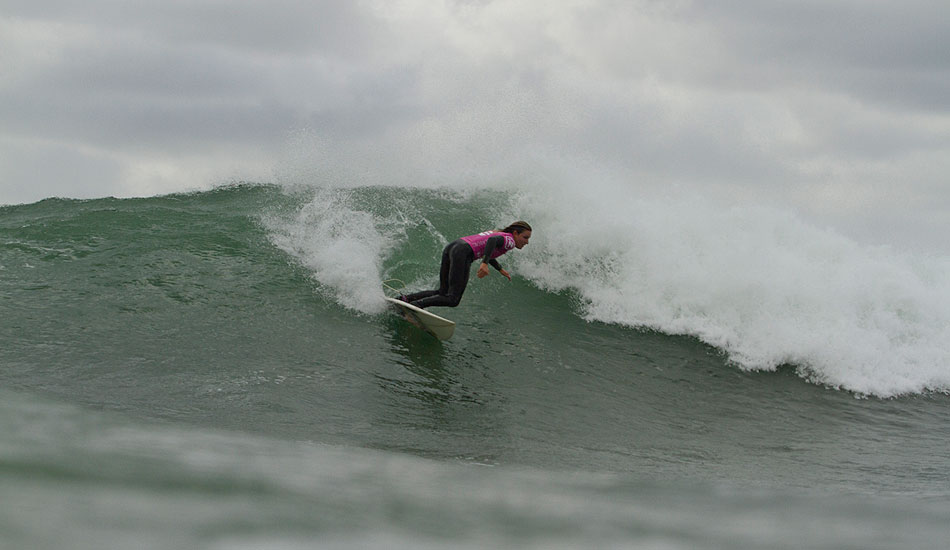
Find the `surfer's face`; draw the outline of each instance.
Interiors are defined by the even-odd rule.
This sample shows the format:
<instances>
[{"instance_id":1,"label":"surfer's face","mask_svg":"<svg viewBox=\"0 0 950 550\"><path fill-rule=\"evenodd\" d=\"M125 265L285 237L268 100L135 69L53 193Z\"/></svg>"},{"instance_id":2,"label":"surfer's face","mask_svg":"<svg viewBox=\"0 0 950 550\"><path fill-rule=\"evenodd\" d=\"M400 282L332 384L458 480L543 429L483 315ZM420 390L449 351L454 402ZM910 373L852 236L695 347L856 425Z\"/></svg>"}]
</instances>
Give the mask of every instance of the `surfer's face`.
<instances>
[{"instance_id":1,"label":"surfer's face","mask_svg":"<svg viewBox=\"0 0 950 550\"><path fill-rule=\"evenodd\" d=\"M527 230L519 233L514 233L512 234L515 241L515 245L517 249L522 249L528 242L531 236L531 230Z\"/></svg>"}]
</instances>

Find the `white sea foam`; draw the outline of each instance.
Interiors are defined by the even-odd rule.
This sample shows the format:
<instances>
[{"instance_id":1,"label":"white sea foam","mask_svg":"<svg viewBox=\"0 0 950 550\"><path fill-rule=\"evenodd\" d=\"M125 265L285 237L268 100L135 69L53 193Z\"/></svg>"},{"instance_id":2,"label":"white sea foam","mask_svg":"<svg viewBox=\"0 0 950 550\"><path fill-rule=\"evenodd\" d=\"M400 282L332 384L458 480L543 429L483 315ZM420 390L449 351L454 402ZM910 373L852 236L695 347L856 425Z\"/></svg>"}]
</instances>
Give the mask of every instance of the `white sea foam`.
<instances>
[{"instance_id":1,"label":"white sea foam","mask_svg":"<svg viewBox=\"0 0 950 550\"><path fill-rule=\"evenodd\" d=\"M348 207L347 193L326 189L315 189L313 197L298 211L291 216L271 215L264 219L275 245L297 258L311 273L328 297L348 308L365 313L375 313L381 311L384 305L380 274L381 263L392 243L389 234L377 227L377 221L371 213Z\"/></svg>"},{"instance_id":2,"label":"white sea foam","mask_svg":"<svg viewBox=\"0 0 950 550\"><path fill-rule=\"evenodd\" d=\"M519 272L548 290L574 289L582 300L585 319L653 329L668 333L693 335L727 352L731 360L746 369L774 369L781 364L794 364L813 381L866 394L889 396L931 390L950 391L950 261L946 258L915 256L885 248L864 246L831 231L814 227L790 214L763 207L718 204L696 200L646 199L616 189L596 194L568 191L523 194L515 209L534 223L535 235L519 261Z\"/></svg>"}]
</instances>

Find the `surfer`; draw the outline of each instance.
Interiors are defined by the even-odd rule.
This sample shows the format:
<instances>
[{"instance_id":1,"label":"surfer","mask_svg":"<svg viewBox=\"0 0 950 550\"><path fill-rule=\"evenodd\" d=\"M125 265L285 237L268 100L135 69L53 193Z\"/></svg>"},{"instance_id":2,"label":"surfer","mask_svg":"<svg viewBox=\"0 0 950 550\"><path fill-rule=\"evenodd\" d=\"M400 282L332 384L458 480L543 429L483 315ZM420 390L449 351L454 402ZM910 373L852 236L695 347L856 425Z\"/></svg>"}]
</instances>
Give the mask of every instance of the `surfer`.
<instances>
[{"instance_id":1,"label":"surfer","mask_svg":"<svg viewBox=\"0 0 950 550\"><path fill-rule=\"evenodd\" d=\"M511 281L511 275L501 267L496 258L515 248L521 249L528 244L532 230L529 224L523 221L516 221L500 231L488 231L460 238L448 244L443 251L440 272L440 289L424 291L399 297L399 299L420 308L434 306L457 307L468 282L471 264L477 259L483 259L476 273L478 279L489 275L489 264Z\"/></svg>"}]
</instances>

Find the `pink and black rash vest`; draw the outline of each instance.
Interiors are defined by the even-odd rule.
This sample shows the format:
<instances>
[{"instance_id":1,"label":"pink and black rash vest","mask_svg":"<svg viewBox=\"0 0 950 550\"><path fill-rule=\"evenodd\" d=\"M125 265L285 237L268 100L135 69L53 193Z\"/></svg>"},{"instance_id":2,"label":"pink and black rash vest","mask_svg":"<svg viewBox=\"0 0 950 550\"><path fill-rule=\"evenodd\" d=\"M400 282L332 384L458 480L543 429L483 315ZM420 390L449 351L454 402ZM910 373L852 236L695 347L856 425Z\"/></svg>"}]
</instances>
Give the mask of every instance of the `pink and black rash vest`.
<instances>
[{"instance_id":1,"label":"pink and black rash vest","mask_svg":"<svg viewBox=\"0 0 950 550\"><path fill-rule=\"evenodd\" d=\"M515 248L515 241L513 235L509 233L488 231L473 235L460 238L472 248L475 259L486 257L486 260L493 260L498 257Z\"/></svg>"}]
</instances>

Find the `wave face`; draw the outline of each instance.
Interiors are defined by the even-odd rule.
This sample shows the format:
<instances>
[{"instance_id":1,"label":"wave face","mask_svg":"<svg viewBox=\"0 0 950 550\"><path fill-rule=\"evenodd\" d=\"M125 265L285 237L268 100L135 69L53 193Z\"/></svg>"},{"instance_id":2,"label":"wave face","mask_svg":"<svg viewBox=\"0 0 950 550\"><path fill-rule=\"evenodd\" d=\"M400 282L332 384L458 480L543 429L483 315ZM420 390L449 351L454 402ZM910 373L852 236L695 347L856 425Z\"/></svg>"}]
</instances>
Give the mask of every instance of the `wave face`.
<instances>
[{"instance_id":1,"label":"wave face","mask_svg":"<svg viewBox=\"0 0 950 550\"><path fill-rule=\"evenodd\" d=\"M527 217L536 227L531 246L504 259L538 288L548 292L572 292L577 312L586 320L694 337L725 352L733 363L746 370L774 370L783 365L795 365L802 376L814 382L859 393L884 397L931 391L946 392L950 386L950 260L896 252L887 248L865 246L774 209L640 197L616 188L589 194L547 187L543 191L495 189L472 193L396 188L319 189L292 215L267 219L274 243L298 259L339 304L363 313L381 312L381 280L404 272L415 287L437 270L440 247L459 236Z\"/></svg>"},{"instance_id":2,"label":"wave face","mask_svg":"<svg viewBox=\"0 0 950 550\"><path fill-rule=\"evenodd\" d=\"M32 288L29 300L53 301L40 307L56 308L66 294L102 293L133 304L163 295L184 303L215 303L222 295L235 311L269 301L268 289L284 291L296 281L279 284L288 256L319 295L356 313L375 315L384 311L382 282L396 278L413 289L436 286L441 248L455 238L524 218L536 226L531 245L502 258L531 288L524 291L569 295L569 311L588 321L694 337L724 352L740 369L771 371L788 364L812 382L863 394L884 397L950 389L950 261L862 245L776 210L642 197L617 189L586 193L571 189L491 188L464 192L397 187L297 188L238 186L207 192L146 199L75 201L52 199L32 205L4 207L3 266L15 297ZM520 319L537 319L538 313L511 303ZM242 304L236 289L250 302Z\"/></svg>"}]
</instances>

